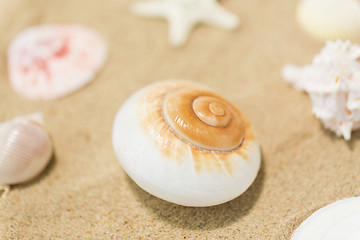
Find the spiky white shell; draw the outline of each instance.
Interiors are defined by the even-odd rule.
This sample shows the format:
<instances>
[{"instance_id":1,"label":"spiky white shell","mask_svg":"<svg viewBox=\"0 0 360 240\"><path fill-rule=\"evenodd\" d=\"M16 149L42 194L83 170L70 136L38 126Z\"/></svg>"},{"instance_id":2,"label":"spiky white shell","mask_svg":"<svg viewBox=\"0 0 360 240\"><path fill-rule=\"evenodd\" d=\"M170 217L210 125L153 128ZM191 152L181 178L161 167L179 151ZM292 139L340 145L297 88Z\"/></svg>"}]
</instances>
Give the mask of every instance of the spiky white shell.
<instances>
[{"instance_id":1,"label":"spiky white shell","mask_svg":"<svg viewBox=\"0 0 360 240\"><path fill-rule=\"evenodd\" d=\"M242 121L243 125L232 131L234 136L238 133L244 134L240 146L236 140L234 149L221 150L222 146L227 145L233 136L227 133L222 137L220 133L212 134L212 130L226 131L226 127L211 127L206 126L202 130L197 121L186 122L183 115L193 111L179 107L173 109L176 113L173 119L183 126L185 134L189 130L191 137L178 135L178 130L173 128L165 119L171 114L164 110L164 104L173 96L182 104L178 94L185 92L191 96L191 91L204 91L204 96L217 96L202 85L181 81L165 81L149 85L133 94L122 106L118 112L114 122L113 131L113 144L115 152L121 165L128 175L144 190L160 198L176 204L188 206L208 206L220 204L231 200L239 196L249 187L256 177L260 166L260 154L259 145L254 136L250 124L241 113L237 112L232 105L227 105L232 117L231 123ZM211 145L217 145L216 150L211 150ZM206 120L213 122L212 117ZM228 137L230 140L223 140Z\"/></svg>"},{"instance_id":2,"label":"spiky white shell","mask_svg":"<svg viewBox=\"0 0 360 240\"><path fill-rule=\"evenodd\" d=\"M320 209L314 213L301 224L294 233L291 239L292 240L356 240L360 239L360 197L354 197L337 201L326 206Z\"/></svg>"},{"instance_id":3,"label":"spiky white shell","mask_svg":"<svg viewBox=\"0 0 360 240\"><path fill-rule=\"evenodd\" d=\"M303 0L299 2L297 9L297 19L301 27L312 36L321 40L334 40L338 39L347 40L352 40L359 39L360 35L360 3L356 0Z\"/></svg>"},{"instance_id":4,"label":"spiky white shell","mask_svg":"<svg viewBox=\"0 0 360 240\"><path fill-rule=\"evenodd\" d=\"M360 46L349 41L343 42L339 40L335 42L329 41L319 54L315 56L312 64L301 67L288 64L284 66L282 74L285 80L293 84L296 89L301 90L305 90L309 95L313 104L312 110L316 117L320 119L325 127L335 132L338 136L342 136L348 141L351 137L351 131L359 129L360 125Z\"/></svg>"},{"instance_id":5,"label":"spiky white shell","mask_svg":"<svg viewBox=\"0 0 360 240\"><path fill-rule=\"evenodd\" d=\"M20 117L0 125L0 185L9 185L21 183L31 180L39 174L45 167L49 161L52 154L52 145L49 136L38 119L39 119L38 115L29 115L31 116Z\"/></svg>"}]
</instances>

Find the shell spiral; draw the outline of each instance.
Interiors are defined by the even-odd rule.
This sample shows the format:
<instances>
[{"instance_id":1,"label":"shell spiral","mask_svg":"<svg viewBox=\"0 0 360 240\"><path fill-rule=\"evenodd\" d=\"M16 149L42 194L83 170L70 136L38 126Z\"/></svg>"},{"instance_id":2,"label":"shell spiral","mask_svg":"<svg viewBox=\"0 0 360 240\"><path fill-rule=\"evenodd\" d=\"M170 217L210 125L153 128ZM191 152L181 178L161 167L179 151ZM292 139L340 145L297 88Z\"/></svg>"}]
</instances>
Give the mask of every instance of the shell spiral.
<instances>
[{"instance_id":1,"label":"shell spiral","mask_svg":"<svg viewBox=\"0 0 360 240\"><path fill-rule=\"evenodd\" d=\"M227 100L220 97L209 91L194 89L182 89L171 92L164 97L162 109L164 118L174 131L176 135L195 146L209 150L224 150L226 151L234 149L240 145L244 136L244 130L243 123L240 116Z\"/></svg>"},{"instance_id":2,"label":"shell spiral","mask_svg":"<svg viewBox=\"0 0 360 240\"><path fill-rule=\"evenodd\" d=\"M259 145L254 136L251 125L244 116L232 103L215 93L206 86L187 81L176 81L172 80L152 84L134 93L121 107L114 121L113 134L113 146L119 161L126 173L143 189L160 198L180 205L191 206L211 206L226 202L240 195L249 187L256 177L261 161Z\"/></svg>"}]
</instances>

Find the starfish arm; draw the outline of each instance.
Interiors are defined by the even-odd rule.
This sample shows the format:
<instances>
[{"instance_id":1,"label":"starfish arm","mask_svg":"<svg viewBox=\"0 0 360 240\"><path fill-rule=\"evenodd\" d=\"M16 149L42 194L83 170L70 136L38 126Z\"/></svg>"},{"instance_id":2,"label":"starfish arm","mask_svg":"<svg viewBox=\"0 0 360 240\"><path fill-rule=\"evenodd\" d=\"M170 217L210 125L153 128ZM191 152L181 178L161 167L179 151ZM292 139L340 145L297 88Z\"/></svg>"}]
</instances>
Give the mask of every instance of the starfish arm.
<instances>
[{"instance_id":1,"label":"starfish arm","mask_svg":"<svg viewBox=\"0 0 360 240\"><path fill-rule=\"evenodd\" d=\"M219 6L214 6L213 10L212 8L211 10L211 14L208 14L206 18L204 18L203 22L217 27L229 30L235 29L239 25L240 21L238 17L234 14L231 13L225 9Z\"/></svg>"},{"instance_id":2,"label":"starfish arm","mask_svg":"<svg viewBox=\"0 0 360 240\"><path fill-rule=\"evenodd\" d=\"M225 29L233 29L237 27L239 23L238 17L220 6L216 0L148 0L150 1L136 3L132 6L132 10L135 14L147 17L156 17L165 18L169 23L169 43L173 46L177 47L185 44L193 27L199 22L204 23Z\"/></svg>"},{"instance_id":3,"label":"starfish arm","mask_svg":"<svg viewBox=\"0 0 360 240\"><path fill-rule=\"evenodd\" d=\"M160 0L156 0L154 1L140 2L136 3L131 6L131 11L135 14L146 17L165 17L168 10L168 5L166 1Z\"/></svg>"},{"instance_id":4,"label":"starfish arm","mask_svg":"<svg viewBox=\"0 0 360 240\"><path fill-rule=\"evenodd\" d=\"M181 46L185 44L194 25L194 24L186 20L179 17L171 17L168 19L169 23L169 43L173 46L177 47Z\"/></svg>"}]
</instances>

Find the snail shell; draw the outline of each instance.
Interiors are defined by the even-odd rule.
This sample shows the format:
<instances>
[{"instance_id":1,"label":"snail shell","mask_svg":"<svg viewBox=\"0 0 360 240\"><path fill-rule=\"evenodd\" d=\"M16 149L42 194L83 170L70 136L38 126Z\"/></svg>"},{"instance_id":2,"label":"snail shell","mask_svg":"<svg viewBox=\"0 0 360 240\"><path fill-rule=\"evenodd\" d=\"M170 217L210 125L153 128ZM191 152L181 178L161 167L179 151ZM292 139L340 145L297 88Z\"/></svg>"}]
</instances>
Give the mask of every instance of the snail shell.
<instances>
[{"instance_id":1,"label":"snail shell","mask_svg":"<svg viewBox=\"0 0 360 240\"><path fill-rule=\"evenodd\" d=\"M31 180L39 174L45 167L51 158L52 152L52 145L49 137L42 124L42 117L38 114L34 114L32 115L19 117L0 125L0 185L9 185L21 183Z\"/></svg>"},{"instance_id":2,"label":"snail shell","mask_svg":"<svg viewBox=\"0 0 360 240\"><path fill-rule=\"evenodd\" d=\"M116 117L113 128L113 146L120 163L129 176L142 188L148 192L162 199L184 206L210 206L220 204L231 200L242 194L249 187L256 177L260 166L260 154L259 145L255 138L250 124L235 106L203 85L185 81L165 81L152 84L140 90L131 96L121 107Z\"/></svg>"},{"instance_id":3,"label":"snail shell","mask_svg":"<svg viewBox=\"0 0 360 240\"><path fill-rule=\"evenodd\" d=\"M346 240L355 240L360 239L360 197L353 197L334 202L318 210L314 213L301 224L294 233L291 240L339 240L337 239Z\"/></svg>"},{"instance_id":4,"label":"snail shell","mask_svg":"<svg viewBox=\"0 0 360 240\"><path fill-rule=\"evenodd\" d=\"M360 39L360 3L356 0L303 0L299 2L297 9L297 19L301 27L312 36L320 40L336 40L339 38L343 40L356 40Z\"/></svg>"}]
</instances>

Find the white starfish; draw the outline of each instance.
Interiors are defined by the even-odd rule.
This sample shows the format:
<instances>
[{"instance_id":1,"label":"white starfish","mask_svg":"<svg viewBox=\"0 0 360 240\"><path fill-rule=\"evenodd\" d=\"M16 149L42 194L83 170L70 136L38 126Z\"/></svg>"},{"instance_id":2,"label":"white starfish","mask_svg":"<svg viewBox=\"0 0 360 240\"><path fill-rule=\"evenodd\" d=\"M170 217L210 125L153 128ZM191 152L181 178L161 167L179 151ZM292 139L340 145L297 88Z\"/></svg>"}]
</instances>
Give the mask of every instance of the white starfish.
<instances>
[{"instance_id":1,"label":"white starfish","mask_svg":"<svg viewBox=\"0 0 360 240\"><path fill-rule=\"evenodd\" d=\"M169 23L169 43L174 46L180 46L184 44L188 38L190 32L195 25L199 23L205 23L214 26L229 30L237 27L239 23L239 20L237 16L229 12L218 4L217 0L152 0L145 2L140 2L133 5L132 9L135 14L147 17L158 17L167 19Z\"/></svg>"}]
</instances>

